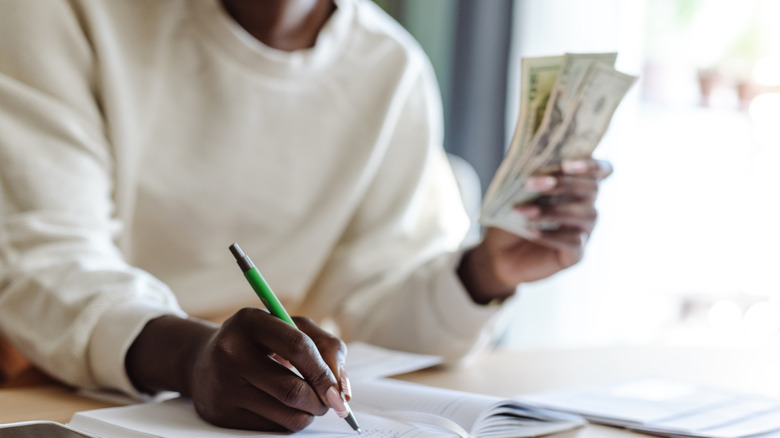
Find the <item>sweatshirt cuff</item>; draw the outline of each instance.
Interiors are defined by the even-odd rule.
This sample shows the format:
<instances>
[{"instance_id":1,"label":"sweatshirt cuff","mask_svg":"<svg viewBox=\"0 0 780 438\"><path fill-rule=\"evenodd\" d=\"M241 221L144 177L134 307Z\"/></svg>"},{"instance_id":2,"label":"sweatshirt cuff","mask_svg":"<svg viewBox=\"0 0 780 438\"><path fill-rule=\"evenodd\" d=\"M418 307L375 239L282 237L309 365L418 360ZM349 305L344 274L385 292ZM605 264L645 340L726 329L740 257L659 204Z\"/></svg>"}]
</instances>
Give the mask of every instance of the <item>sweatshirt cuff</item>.
<instances>
[{"instance_id":1,"label":"sweatshirt cuff","mask_svg":"<svg viewBox=\"0 0 780 438\"><path fill-rule=\"evenodd\" d=\"M89 362L94 380L99 387L118 390L135 398L142 399L147 396L138 391L131 382L125 367L125 356L132 343L150 320L165 315L173 315L185 318L188 316L180 308L168 306L158 303L153 303L137 300L119 304L104 314L98 322L90 341L89 354Z\"/></svg>"}]
</instances>

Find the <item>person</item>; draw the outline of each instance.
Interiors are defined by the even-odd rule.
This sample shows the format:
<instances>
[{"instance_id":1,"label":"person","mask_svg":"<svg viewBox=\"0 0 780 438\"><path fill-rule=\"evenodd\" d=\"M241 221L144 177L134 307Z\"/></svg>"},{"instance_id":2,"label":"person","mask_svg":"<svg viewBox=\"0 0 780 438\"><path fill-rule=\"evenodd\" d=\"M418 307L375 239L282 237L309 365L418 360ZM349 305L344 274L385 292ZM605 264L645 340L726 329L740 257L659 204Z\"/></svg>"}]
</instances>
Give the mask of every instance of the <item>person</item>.
<instances>
[{"instance_id":1,"label":"person","mask_svg":"<svg viewBox=\"0 0 780 438\"><path fill-rule=\"evenodd\" d=\"M368 0L31 1L5 0L0 23L0 332L40 369L71 386L122 391L136 397L172 390L192 398L199 416L219 426L264 430L300 430L329 408L341 409L350 396L344 341L363 340L385 347L441 355L451 363L477 353L489 343L508 316L518 285L548 277L579 262L596 220L595 200L600 181L611 172L608 163L588 158L564 164L560 173L530 178L528 186L542 194L566 200L554 205L521 205L517 211L532 222L559 223L556 230L538 230L526 239L492 227L473 247L460 245L468 224L442 145L441 103L431 66L414 39ZM261 310L226 248L239 241L290 310L300 331ZM220 325L207 320L227 310L234 314ZM292 364L306 380L289 371Z\"/></svg>"}]
</instances>

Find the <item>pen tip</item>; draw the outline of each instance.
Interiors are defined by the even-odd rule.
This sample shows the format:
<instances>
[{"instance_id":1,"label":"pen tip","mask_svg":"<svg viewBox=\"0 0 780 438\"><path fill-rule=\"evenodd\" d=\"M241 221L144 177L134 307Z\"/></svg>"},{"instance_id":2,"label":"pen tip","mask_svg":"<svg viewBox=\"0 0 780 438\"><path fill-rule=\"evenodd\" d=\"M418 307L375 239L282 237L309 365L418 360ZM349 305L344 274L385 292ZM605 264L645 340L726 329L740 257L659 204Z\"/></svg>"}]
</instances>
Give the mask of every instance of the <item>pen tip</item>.
<instances>
[{"instance_id":1,"label":"pen tip","mask_svg":"<svg viewBox=\"0 0 780 438\"><path fill-rule=\"evenodd\" d=\"M348 408L348 414L345 418L346 421L352 428L354 430L359 434L362 433L360 427L355 418L353 412L352 414L351 409Z\"/></svg>"}]
</instances>

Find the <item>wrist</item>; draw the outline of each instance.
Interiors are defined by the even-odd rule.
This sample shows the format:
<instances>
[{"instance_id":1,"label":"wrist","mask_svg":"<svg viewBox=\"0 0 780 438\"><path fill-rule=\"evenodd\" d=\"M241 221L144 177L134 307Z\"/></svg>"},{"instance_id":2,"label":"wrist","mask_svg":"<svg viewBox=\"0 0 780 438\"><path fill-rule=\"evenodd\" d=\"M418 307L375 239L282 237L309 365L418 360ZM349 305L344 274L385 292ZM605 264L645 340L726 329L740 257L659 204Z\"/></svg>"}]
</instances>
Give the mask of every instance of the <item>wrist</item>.
<instances>
[{"instance_id":1,"label":"wrist","mask_svg":"<svg viewBox=\"0 0 780 438\"><path fill-rule=\"evenodd\" d=\"M192 376L198 355L211 339L217 329L215 325L199 320L182 318L170 315L166 315L149 321L128 350L125 361L126 370L133 385L142 392L153 393L161 391L175 391L185 395L190 395Z\"/></svg>"},{"instance_id":2,"label":"wrist","mask_svg":"<svg viewBox=\"0 0 780 438\"><path fill-rule=\"evenodd\" d=\"M464 253L458 266L457 271L462 284L475 303L485 305L498 301L502 301L514 295L516 289L516 285L507 284L501 281L495 270L495 265L489 252L485 249L484 245L480 244Z\"/></svg>"}]
</instances>

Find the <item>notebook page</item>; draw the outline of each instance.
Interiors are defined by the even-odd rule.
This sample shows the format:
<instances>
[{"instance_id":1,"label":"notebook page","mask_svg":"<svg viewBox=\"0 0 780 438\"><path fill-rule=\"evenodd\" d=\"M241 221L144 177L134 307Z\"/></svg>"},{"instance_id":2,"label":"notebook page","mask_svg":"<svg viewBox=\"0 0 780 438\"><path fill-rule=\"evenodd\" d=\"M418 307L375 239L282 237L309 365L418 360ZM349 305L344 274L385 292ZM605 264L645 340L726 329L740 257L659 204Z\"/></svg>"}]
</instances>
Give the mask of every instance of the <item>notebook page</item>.
<instances>
[{"instance_id":1,"label":"notebook page","mask_svg":"<svg viewBox=\"0 0 780 438\"><path fill-rule=\"evenodd\" d=\"M691 431L713 429L731 424L758 414L768 412L780 412L780 401L757 396L746 396L742 397L736 397L728 402L711 409L684 415L679 415L672 418L652 423L654 427Z\"/></svg>"},{"instance_id":2,"label":"notebook page","mask_svg":"<svg viewBox=\"0 0 780 438\"><path fill-rule=\"evenodd\" d=\"M514 438L542 436L575 428L583 425L587 422L582 417L553 411L541 410L509 402L502 403L490 410L491 415L478 421L478 426L474 434L484 438L510 437Z\"/></svg>"},{"instance_id":3,"label":"notebook page","mask_svg":"<svg viewBox=\"0 0 780 438\"><path fill-rule=\"evenodd\" d=\"M366 411L412 423L434 425L438 430L449 429L455 432L456 428L444 426L440 420L446 419L455 423L471 435L483 437L527 437L544 435L570 429L584 424L584 420L580 417L537 409L521 405L513 401L491 396L463 392L386 379L353 383L353 398L350 405L358 412ZM429 419L419 417L420 413L436 417Z\"/></svg>"},{"instance_id":4,"label":"notebook page","mask_svg":"<svg viewBox=\"0 0 780 438\"><path fill-rule=\"evenodd\" d=\"M427 386L406 382L383 379L353 382L352 389L353 395L350 405L358 411L362 405L370 409L423 412L437 415L450 419L468 431L473 432L474 426L478 419L497 404L501 400L495 397Z\"/></svg>"},{"instance_id":5,"label":"notebook page","mask_svg":"<svg viewBox=\"0 0 780 438\"><path fill-rule=\"evenodd\" d=\"M361 380L371 378L387 377L427 368L442 363L442 358L438 356L410 353L386 349L362 342L353 342L348 345L347 360L346 365L351 381Z\"/></svg>"},{"instance_id":6,"label":"notebook page","mask_svg":"<svg viewBox=\"0 0 780 438\"><path fill-rule=\"evenodd\" d=\"M274 437L353 438L357 435L343 419L339 418L332 410L322 417L316 417L313 423L304 430L294 434L284 433L266 433L222 428L209 424L197 416L189 400L183 399L174 399L159 403L150 403L80 412L75 414L69 425L77 429L90 433L119 438L220 438L269 436ZM362 431L361 438L404 438L449 437L453 435L430 430L423 430L414 426L390 420L356 410L355 415L360 423Z\"/></svg>"},{"instance_id":7,"label":"notebook page","mask_svg":"<svg viewBox=\"0 0 780 438\"><path fill-rule=\"evenodd\" d=\"M518 397L521 401L556 409L579 413L597 422L622 425L632 429L670 436L684 436L717 438L762 437L780 436L780 400L753 394L741 393L730 389L662 378L639 378L595 387L534 394Z\"/></svg>"},{"instance_id":8,"label":"notebook page","mask_svg":"<svg viewBox=\"0 0 780 438\"><path fill-rule=\"evenodd\" d=\"M615 423L630 425L648 424L659 421L687 412L705 411L731 401L733 394L685 382L676 382L663 379L648 378L646 379L629 380L601 386L546 392L515 397L520 401L549 408L578 413L593 418L613 419Z\"/></svg>"}]
</instances>

